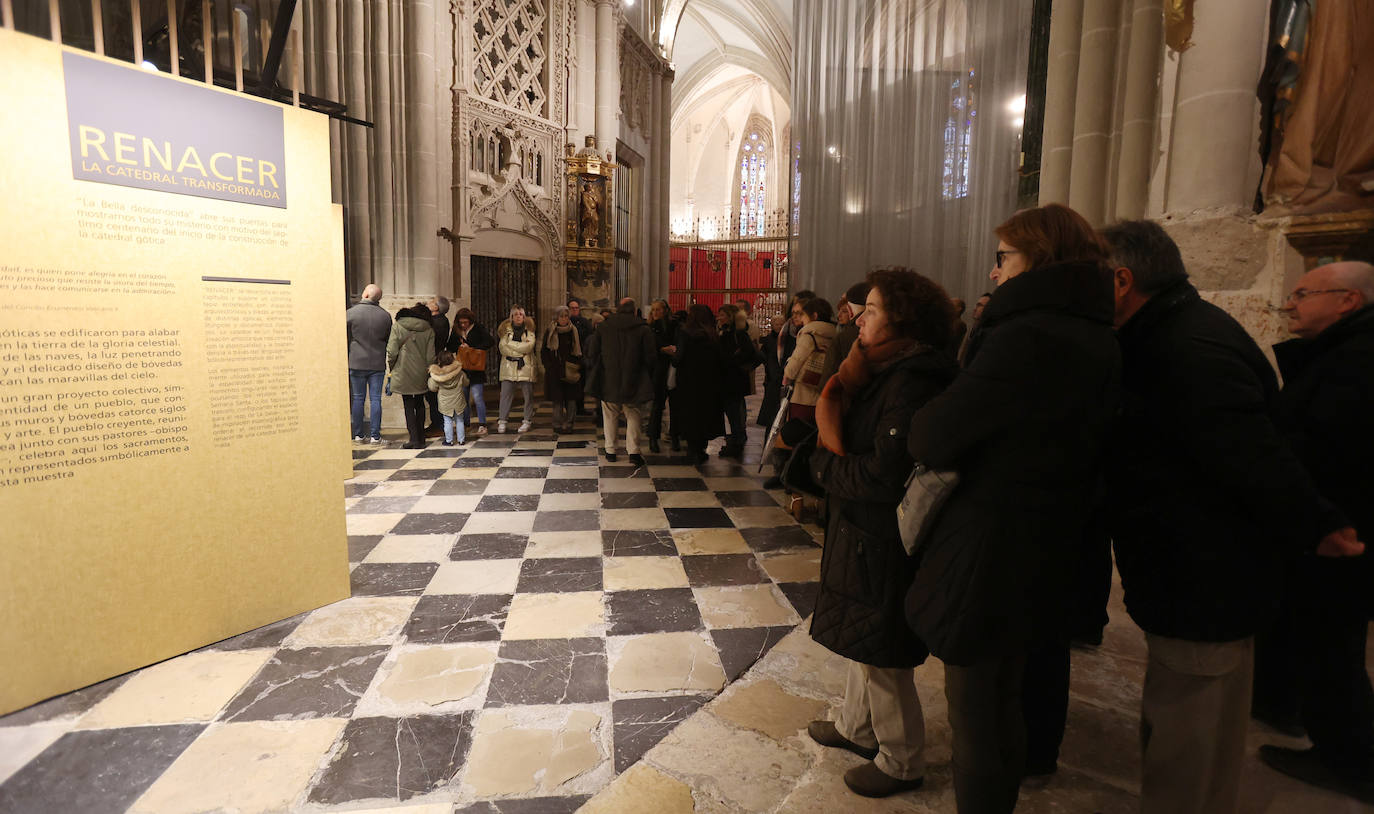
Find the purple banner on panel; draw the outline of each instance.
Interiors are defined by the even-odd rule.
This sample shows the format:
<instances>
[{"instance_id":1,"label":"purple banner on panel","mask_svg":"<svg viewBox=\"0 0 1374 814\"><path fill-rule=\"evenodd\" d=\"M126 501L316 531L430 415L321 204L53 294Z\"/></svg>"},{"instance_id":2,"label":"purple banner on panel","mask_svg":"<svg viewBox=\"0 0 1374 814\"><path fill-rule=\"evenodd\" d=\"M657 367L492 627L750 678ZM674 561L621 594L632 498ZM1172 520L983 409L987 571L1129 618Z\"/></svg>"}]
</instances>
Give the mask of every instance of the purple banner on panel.
<instances>
[{"instance_id":1,"label":"purple banner on panel","mask_svg":"<svg viewBox=\"0 0 1374 814\"><path fill-rule=\"evenodd\" d=\"M74 179L282 208L287 207L283 111L275 105L221 92L139 69L65 52L63 58Z\"/></svg>"}]
</instances>

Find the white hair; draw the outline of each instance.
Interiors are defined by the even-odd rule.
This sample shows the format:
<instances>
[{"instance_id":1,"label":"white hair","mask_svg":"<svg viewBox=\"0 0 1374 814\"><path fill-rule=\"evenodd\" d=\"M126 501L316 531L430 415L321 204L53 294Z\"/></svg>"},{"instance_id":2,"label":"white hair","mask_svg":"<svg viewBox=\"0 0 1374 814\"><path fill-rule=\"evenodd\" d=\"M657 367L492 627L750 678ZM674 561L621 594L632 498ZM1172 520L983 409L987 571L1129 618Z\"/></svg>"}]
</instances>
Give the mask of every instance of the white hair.
<instances>
[{"instance_id":1,"label":"white hair","mask_svg":"<svg viewBox=\"0 0 1374 814\"><path fill-rule=\"evenodd\" d=\"M1374 264L1360 261L1349 261L1330 264L1329 268L1333 274L1333 280L1343 287L1348 288L1360 294L1363 306L1374 304Z\"/></svg>"},{"instance_id":2,"label":"white hair","mask_svg":"<svg viewBox=\"0 0 1374 814\"><path fill-rule=\"evenodd\" d=\"M510 310L509 315L512 319L517 313L523 314L526 313L524 308L519 305L514 305Z\"/></svg>"}]
</instances>

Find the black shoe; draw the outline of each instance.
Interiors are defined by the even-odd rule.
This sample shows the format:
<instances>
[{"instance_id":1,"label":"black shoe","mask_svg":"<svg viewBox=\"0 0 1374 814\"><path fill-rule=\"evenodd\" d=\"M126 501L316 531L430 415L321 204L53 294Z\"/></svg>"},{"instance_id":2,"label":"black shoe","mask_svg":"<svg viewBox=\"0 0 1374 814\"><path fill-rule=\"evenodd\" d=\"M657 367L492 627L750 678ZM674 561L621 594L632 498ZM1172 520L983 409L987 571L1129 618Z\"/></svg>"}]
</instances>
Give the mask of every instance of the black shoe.
<instances>
[{"instance_id":1,"label":"black shoe","mask_svg":"<svg viewBox=\"0 0 1374 814\"><path fill-rule=\"evenodd\" d=\"M879 749L860 746L841 735L832 721L819 720L810 722L807 732L813 740L824 747L845 749L868 760L873 760L878 754Z\"/></svg>"},{"instance_id":2,"label":"black shoe","mask_svg":"<svg viewBox=\"0 0 1374 814\"><path fill-rule=\"evenodd\" d=\"M1288 737L1300 738L1306 736L1306 731L1297 712L1291 710L1279 711L1271 705L1256 704L1252 705L1251 718L1273 730Z\"/></svg>"},{"instance_id":3,"label":"black shoe","mask_svg":"<svg viewBox=\"0 0 1374 814\"><path fill-rule=\"evenodd\" d=\"M613 463L617 461L617 454L612 452L605 452L604 455L607 461Z\"/></svg>"},{"instance_id":4,"label":"black shoe","mask_svg":"<svg viewBox=\"0 0 1374 814\"><path fill-rule=\"evenodd\" d=\"M680 439L674 437L670 439L670 448L672 452L679 452L681 448Z\"/></svg>"},{"instance_id":5,"label":"black shoe","mask_svg":"<svg viewBox=\"0 0 1374 814\"><path fill-rule=\"evenodd\" d=\"M635 453L631 453L629 456L629 462L638 467L645 467L646 462L642 455Z\"/></svg>"},{"instance_id":6,"label":"black shoe","mask_svg":"<svg viewBox=\"0 0 1374 814\"><path fill-rule=\"evenodd\" d=\"M923 777L907 780L891 777L881 770L874 763L870 762L845 771L844 782L850 790L859 795L871 798L884 798L901 792L916 790L923 786Z\"/></svg>"},{"instance_id":7,"label":"black shoe","mask_svg":"<svg viewBox=\"0 0 1374 814\"><path fill-rule=\"evenodd\" d=\"M766 490L776 490L783 489L784 485L780 477L776 475L764 480L763 487Z\"/></svg>"},{"instance_id":8,"label":"black shoe","mask_svg":"<svg viewBox=\"0 0 1374 814\"><path fill-rule=\"evenodd\" d=\"M651 454L659 454L661 450L660 444L657 438L649 440L649 450Z\"/></svg>"},{"instance_id":9,"label":"black shoe","mask_svg":"<svg viewBox=\"0 0 1374 814\"><path fill-rule=\"evenodd\" d=\"M425 443L406 442L406 443L402 445L402 449L422 449L426 447Z\"/></svg>"},{"instance_id":10,"label":"black shoe","mask_svg":"<svg viewBox=\"0 0 1374 814\"><path fill-rule=\"evenodd\" d=\"M1311 785L1356 799L1367 805L1374 805L1374 776L1355 777L1337 771L1326 764L1318 756L1315 749L1295 749L1263 744L1259 749L1259 760L1277 771Z\"/></svg>"},{"instance_id":11,"label":"black shoe","mask_svg":"<svg viewBox=\"0 0 1374 814\"><path fill-rule=\"evenodd\" d=\"M451 447L454 446L454 441L445 440L442 442L443 446Z\"/></svg>"},{"instance_id":12,"label":"black shoe","mask_svg":"<svg viewBox=\"0 0 1374 814\"><path fill-rule=\"evenodd\" d=\"M742 458L743 454L743 447L727 443L721 447L718 453L718 457L725 458Z\"/></svg>"}]
</instances>

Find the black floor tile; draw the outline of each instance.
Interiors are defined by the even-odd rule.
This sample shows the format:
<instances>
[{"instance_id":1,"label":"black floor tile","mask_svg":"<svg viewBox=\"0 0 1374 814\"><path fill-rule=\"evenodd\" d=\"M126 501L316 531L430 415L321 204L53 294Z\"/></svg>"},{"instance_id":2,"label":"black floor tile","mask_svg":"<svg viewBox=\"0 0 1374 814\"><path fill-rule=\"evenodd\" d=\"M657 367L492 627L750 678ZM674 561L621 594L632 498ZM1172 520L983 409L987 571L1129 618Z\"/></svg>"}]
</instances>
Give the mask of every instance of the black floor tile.
<instances>
[{"instance_id":1,"label":"black floor tile","mask_svg":"<svg viewBox=\"0 0 1374 814\"><path fill-rule=\"evenodd\" d=\"M364 482L360 483L353 483L345 484L345 498L358 497L366 496L377 487L377 482Z\"/></svg>"},{"instance_id":2,"label":"black floor tile","mask_svg":"<svg viewBox=\"0 0 1374 814\"><path fill-rule=\"evenodd\" d=\"M84 814L121 814L149 788L205 728L205 724L179 724L68 732L0 785L0 810L12 814L47 814L51 812L80 812Z\"/></svg>"},{"instance_id":3,"label":"black floor tile","mask_svg":"<svg viewBox=\"0 0 1374 814\"><path fill-rule=\"evenodd\" d=\"M566 479L557 478L546 480L543 489L543 494L569 494L594 493L599 490L599 483L596 478L580 479Z\"/></svg>"},{"instance_id":4,"label":"black floor tile","mask_svg":"<svg viewBox=\"0 0 1374 814\"><path fill-rule=\"evenodd\" d=\"M355 461L353 467L355 471L375 470L398 469L408 461L403 458L386 458L378 459L377 458L359 461Z\"/></svg>"},{"instance_id":5,"label":"black floor tile","mask_svg":"<svg viewBox=\"0 0 1374 814\"><path fill-rule=\"evenodd\" d=\"M461 534L449 554L449 560L502 559L516 559L523 558L528 542L528 534L491 533L489 534Z\"/></svg>"},{"instance_id":6,"label":"black floor tile","mask_svg":"<svg viewBox=\"0 0 1374 814\"><path fill-rule=\"evenodd\" d=\"M361 562L380 542L384 535L348 535L349 562Z\"/></svg>"},{"instance_id":7,"label":"black floor tile","mask_svg":"<svg viewBox=\"0 0 1374 814\"><path fill-rule=\"evenodd\" d=\"M445 513L439 514L413 513L407 515L391 530L390 534L406 535L435 534L449 534L461 532L469 514L459 513Z\"/></svg>"},{"instance_id":8,"label":"black floor tile","mask_svg":"<svg viewBox=\"0 0 1374 814\"><path fill-rule=\"evenodd\" d=\"M601 558L535 558L523 560L516 593L540 593L598 591L603 590L603 567Z\"/></svg>"},{"instance_id":9,"label":"black floor tile","mask_svg":"<svg viewBox=\"0 0 1374 814\"><path fill-rule=\"evenodd\" d=\"M659 495L655 492L607 492L601 494L602 508L607 509L656 508L659 504Z\"/></svg>"},{"instance_id":10,"label":"black floor tile","mask_svg":"<svg viewBox=\"0 0 1374 814\"><path fill-rule=\"evenodd\" d=\"M770 581L753 554L726 554L724 555L698 555L682 556L681 560L691 586L696 587L740 585L756 584Z\"/></svg>"},{"instance_id":11,"label":"black floor tile","mask_svg":"<svg viewBox=\"0 0 1374 814\"><path fill-rule=\"evenodd\" d=\"M428 495L439 496L464 495L482 494L489 483L483 479L442 479L436 481L428 491Z\"/></svg>"},{"instance_id":12,"label":"black floor tile","mask_svg":"<svg viewBox=\"0 0 1374 814\"><path fill-rule=\"evenodd\" d=\"M309 802L328 805L377 798L405 801L448 785L464 764L472 739L472 712L447 715L426 715L401 718L374 717L349 720L341 738L341 746L310 793Z\"/></svg>"},{"instance_id":13,"label":"black floor tile","mask_svg":"<svg viewBox=\"0 0 1374 814\"><path fill-rule=\"evenodd\" d=\"M550 510L538 512L535 517L533 531L538 532L563 531L594 531L600 528L599 516L597 510Z\"/></svg>"},{"instance_id":14,"label":"black floor tile","mask_svg":"<svg viewBox=\"0 0 1374 814\"><path fill-rule=\"evenodd\" d=\"M489 686L485 706L492 707L527 705L592 703L608 701L607 661L604 638L579 638L505 641L501 643Z\"/></svg>"},{"instance_id":15,"label":"black floor tile","mask_svg":"<svg viewBox=\"0 0 1374 814\"><path fill-rule=\"evenodd\" d=\"M749 547L756 552L764 552L797 547L815 548L819 547L808 531L796 525L771 528L751 528L741 529L741 533Z\"/></svg>"},{"instance_id":16,"label":"black floor tile","mask_svg":"<svg viewBox=\"0 0 1374 814\"><path fill-rule=\"evenodd\" d=\"M654 487L656 491L662 492L673 491L706 491L707 487L704 480L700 478L675 478L653 478Z\"/></svg>"},{"instance_id":17,"label":"black floor tile","mask_svg":"<svg viewBox=\"0 0 1374 814\"><path fill-rule=\"evenodd\" d=\"M498 468L506 459L504 456L498 457L478 457L482 454L478 450L474 450L455 461L454 468Z\"/></svg>"},{"instance_id":18,"label":"black floor tile","mask_svg":"<svg viewBox=\"0 0 1374 814\"><path fill-rule=\"evenodd\" d=\"M434 468L414 468L410 469L399 469L386 480L393 481L407 481L434 480L440 477L447 470Z\"/></svg>"},{"instance_id":19,"label":"black floor tile","mask_svg":"<svg viewBox=\"0 0 1374 814\"><path fill-rule=\"evenodd\" d=\"M511 595L431 595L421 597L404 630L404 635L409 642L428 644L486 641L498 641L512 600Z\"/></svg>"},{"instance_id":20,"label":"black floor tile","mask_svg":"<svg viewBox=\"0 0 1374 814\"><path fill-rule=\"evenodd\" d=\"M496 473L496 478L503 479L519 478L523 479L546 478L548 474L548 467L501 466Z\"/></svg>"},{"instance_id":21,"label":"black floor tile","mask_svg":"<svg viewBox=\"0 0 1374 814\"><path fill-rule=\"evenodd\" d=\"M574 814L590 799L590 795L573 795L566 797L516 798L489 800L473 803L456 810L453 814Z\"/></svg>"},{"instance_id":22,"label":"black floor tile","mask_svg":"<svg viewBox=\"0 0 1374 814\"><path fill-rule=\"evenodd\" d=\"M279 648L286 637L290 635L309 614L308 611L277 622L271 623L207 646L200 649L207 650L229 651L254 649Z\"/></svg>"},{"instance_id":23,"label":"black floor tile","mask_svg":"<svg viewBox=\"0 0 1374 814\"><path fill-rule=\"evenodd\" d=\"M802 583L780 583L779 587L800 617L805 618L813 612L819 591L819 582L806 582Z\"/></svg>"},{"instance_id":24,"label":"black floor tile","mask_svg":"<svg viewBox=\"0 0 1374 814\"><path fill-rule=\"evenodd\" d=\"M353 569L350 578L353 596L411 596L420 595L438 569L438 563L363 563Z\"/></svg>"},{"instance_id":25,"label":"black floor tile","mask_svg":"<svg viewBox=\"0 0 1374 814\"><path fill-rule=\"evenodd\" d=\"M704 528L734 528L733 522L725 511L720 508L666 508L664 511L670 528L677 529Z\"/></svg>"},{"instance_id":26,"label":"black floor tile","mask_svg":"<svg viewBox=\"0 0 1374 814\"><path fill-rule=\"evenodd\" d=\"M348 509L349 514L369 514L408 513L420 497L408 496L395 496L391 497L361 497L354 506Z\"/></svg>"},{"instance_id":27,"label":"black floor tile","mask_svg":"<svg viewBox=\"0 0 1374 814\"><path fill-rule=\"evenodd\" d=\"M677 726L712 698L709 694L661 697L622 699L613 702L612 707L615 771L619 773L624 772Z\"/></svg>"},{"instance_id":28,"label":"black floor tile","mask_svg":"<svg viewBox=\"0 0 1374 814\"><path fill-rule=\"evenodd\" d=\"M457 458L461 457L465 454L465 450L461 447L455 446L451 447L441 446L425 449L416 456L418 458Z\"/></svg>"},{"instance_id":29,"label":"black floor tile","mask_svg":"<svg viewBox=\"0 0 1374 814\"><path fill-rule=\"evenodd\" d=\"M221 721L295 720L311 718L350 717L358 701L366 690L389 650L388 646L355 646L279 650L229 704L221 714Z\"/></svg>"},{"instance_id":30,"label":"black floor tile","mask_svg":"<svg viewBox=\"0 0 1374 814\"><path fill-rule=\"evenodd\" d=\"M743 628L711 630L711 635L719 654L728 682L734 682L750 667L760 659L776 644L795 629L790 626Z\"/></svg>"},{"instance_id":31,"label":"black floor tile","mask_svg":"<svg viewBox=\"0 0 1374 814\"><path fill-rule=\"evenodd\" d=\"M541 495L535 494L533 495L487 495L480 500L476 508L477 512L502 512L525 511L537 511Z\"/></svg>"},{"instance_id":32,"label":"black floor tile","mask_svg":"<svg viewBox=\"0 0 1374 814\"><path fill-rule=\"evenodd\" d=\"M614 592L606 594L606 602L609 609L608 620L608 635L618 635L688 631L702 629L703 623L692 590L685 588L656 590L638 590Z\"/></svg>"}]
</instances>

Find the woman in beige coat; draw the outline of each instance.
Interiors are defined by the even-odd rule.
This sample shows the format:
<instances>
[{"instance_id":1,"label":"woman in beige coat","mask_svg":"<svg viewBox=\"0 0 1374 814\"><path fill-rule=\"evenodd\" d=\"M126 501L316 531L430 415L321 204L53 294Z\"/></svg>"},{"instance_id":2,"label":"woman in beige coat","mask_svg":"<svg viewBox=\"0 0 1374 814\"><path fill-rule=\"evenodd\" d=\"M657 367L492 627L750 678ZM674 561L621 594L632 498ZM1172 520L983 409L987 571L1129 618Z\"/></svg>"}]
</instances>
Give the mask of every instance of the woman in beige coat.
<instances>
[{"instance_id":1,"label":"woman in beige coat","mask_svg":"<svg viewBox=\"0 0 1374 814\"><path fill-rule=\"evenodd\" d=\"M534 320L528 317L522 307L516 306L511 309L509 319L501 323L496 332L498 349L501 355L499 374L501 385L498 420L498 433L505 433L507 429L507 419L511 409L516 388L520 389L523 395L522 422L517 430L522 433L529 430L534 408L533 401L533 383L538 379L539 361L536 349L537 339Z\"/></svg>"},{"instance_id":2,"label":"woman in beige coat","mask_svg":"<svg viewBox=\"0 0 1374 814\"><path fill-rule=\"evenodd\" d=\"M818 297L809 300L803 304L803 322L797 337L796 346L784 370L783 385L792 384L793 390L789 407L789 417L814 423L815 406L820 396L822 382L821 378L827 356L836 334L836 327L833 321L831 304L826 300Z\"/></svg>"}]
</instances>

